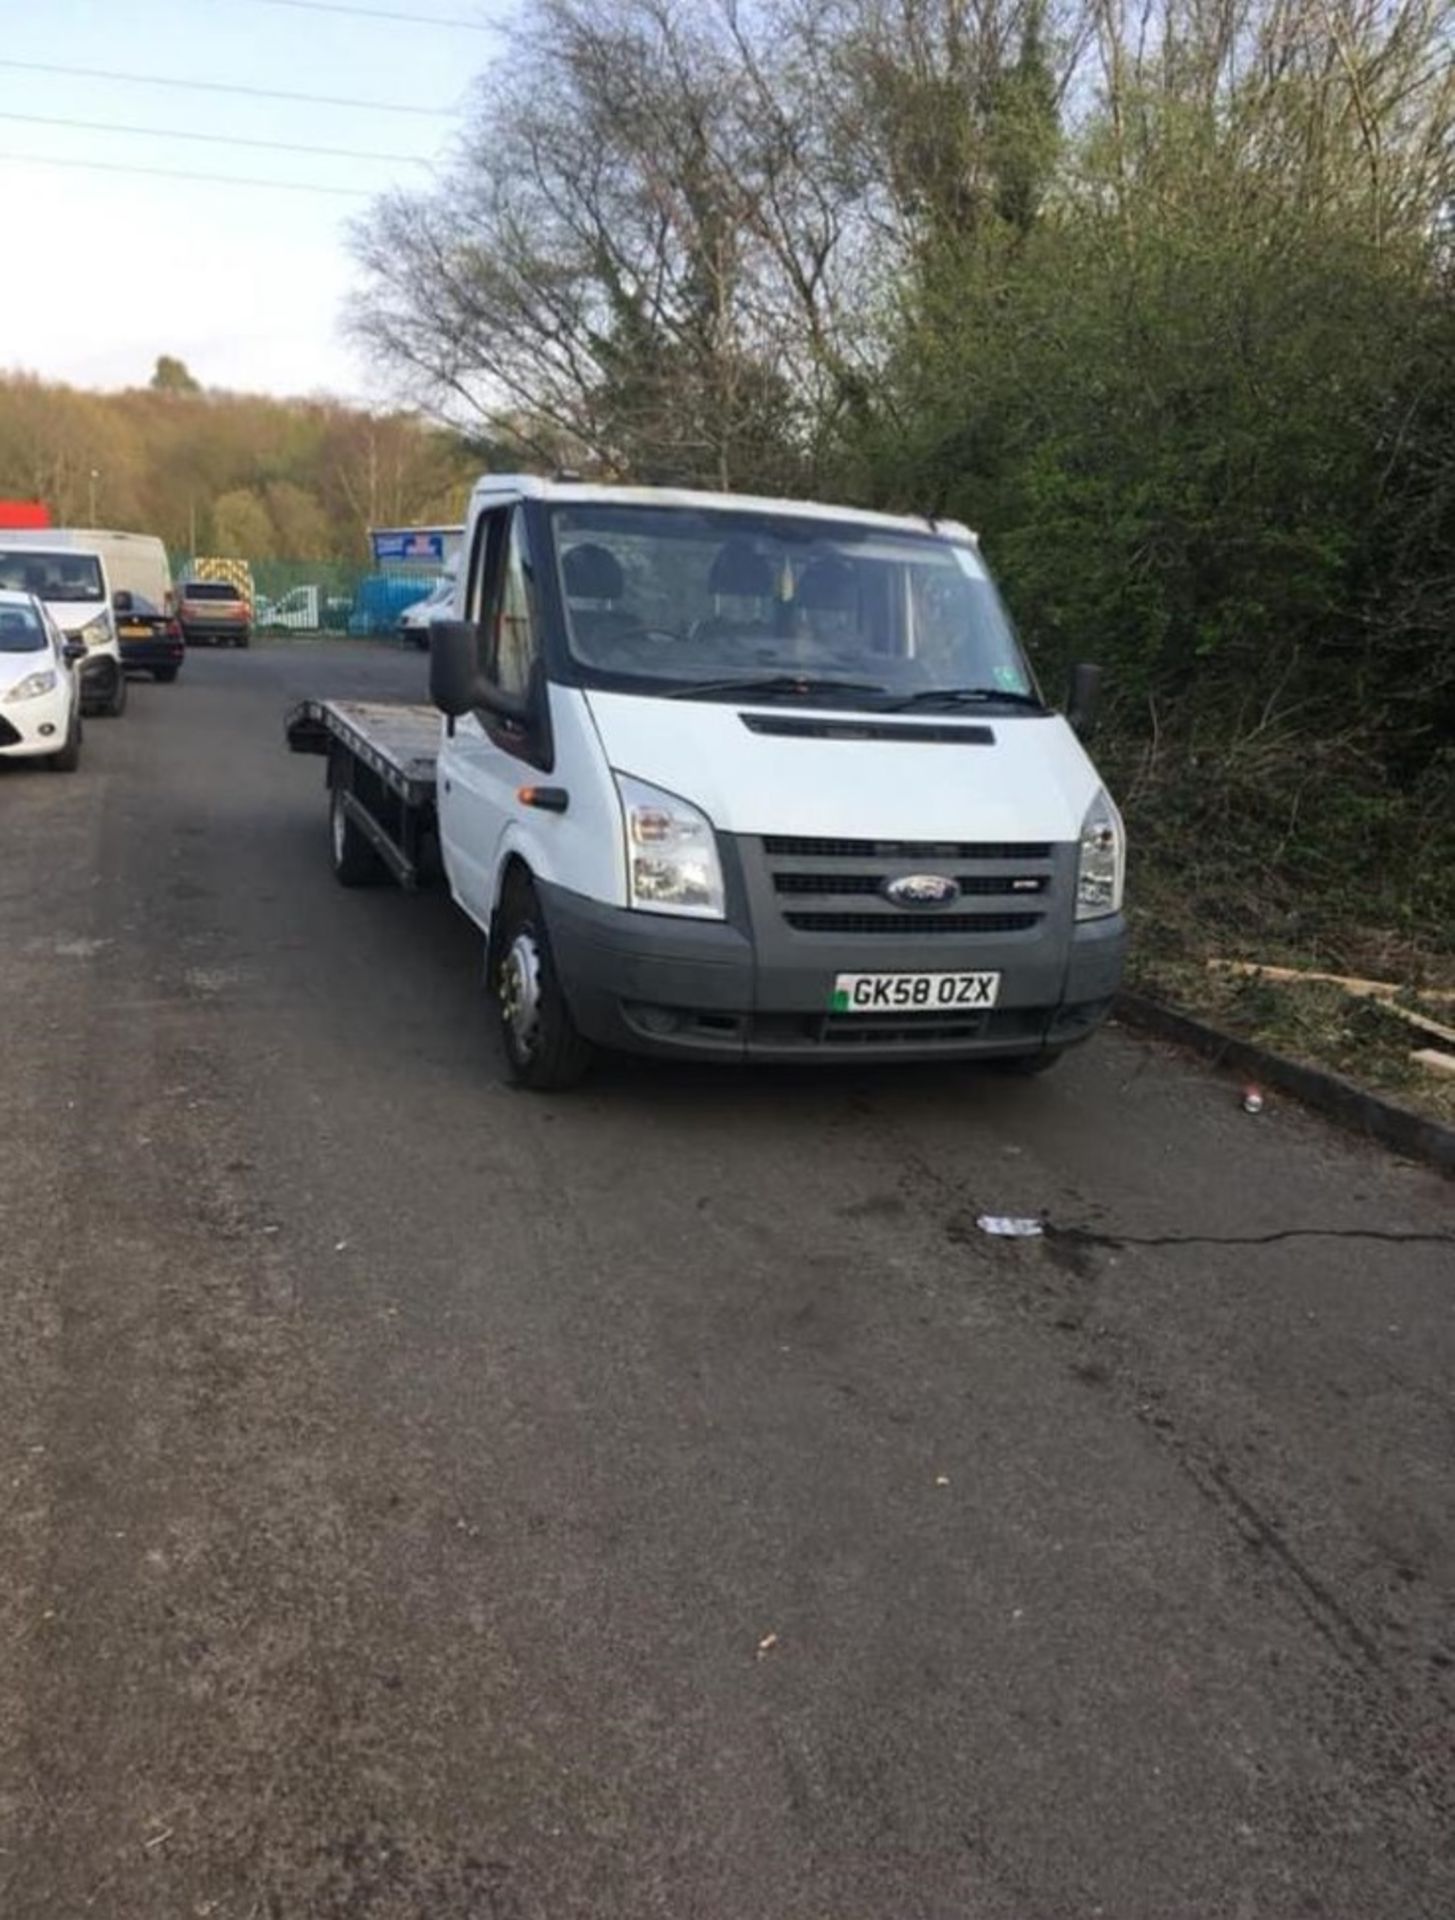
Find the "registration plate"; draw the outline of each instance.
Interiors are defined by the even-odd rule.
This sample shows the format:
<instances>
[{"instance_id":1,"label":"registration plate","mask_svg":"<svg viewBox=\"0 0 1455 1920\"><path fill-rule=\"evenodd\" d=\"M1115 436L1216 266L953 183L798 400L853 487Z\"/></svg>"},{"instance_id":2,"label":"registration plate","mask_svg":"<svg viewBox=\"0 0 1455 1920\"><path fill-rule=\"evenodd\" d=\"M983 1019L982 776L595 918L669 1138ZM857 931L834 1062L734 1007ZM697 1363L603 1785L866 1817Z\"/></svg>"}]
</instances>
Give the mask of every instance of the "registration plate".
<instances>
[{"instance_id":1,"label":"registration plate","mask_svg":"<svg viewBox=\"0 0 1455 1920\"><path fill-rule=\"evenodd\" d=\"M146 626L138 625L123 625L118 628L120 639L148 639L152 637L152 630Z\"/></svg>"},{"instance_id":2,"label":"registration plate","mask_svg":"<svg viewBox=\"0 0 1455 1920\"><path fill-rule=\"evenodd\" d=\"M830 1002L830 1011L845 1014L990 1009L996 1005L1002 975L997 972L946 972L942 973L902 973L840 974L835 980Z\"/></svg>"}]
</instances>

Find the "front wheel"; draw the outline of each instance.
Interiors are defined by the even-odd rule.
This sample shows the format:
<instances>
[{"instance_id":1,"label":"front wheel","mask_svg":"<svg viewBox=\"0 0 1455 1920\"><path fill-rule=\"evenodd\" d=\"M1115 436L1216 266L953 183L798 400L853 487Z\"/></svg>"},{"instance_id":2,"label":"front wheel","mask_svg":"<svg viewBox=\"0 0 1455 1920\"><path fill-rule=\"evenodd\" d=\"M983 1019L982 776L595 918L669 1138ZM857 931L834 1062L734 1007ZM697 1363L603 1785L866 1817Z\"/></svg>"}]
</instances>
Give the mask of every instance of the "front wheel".
<instances>
[{"instance_id":1,"label":"front wheel","mask_svg":"<svg viewBox=\"0 0 1455 1920\"><path fill-rule=\"evenodd\" d=\"M236 638L234 643L237 648L246 649L250 646L250 636L243 635Z\"/></svg>"},{"instance_id":2,"label":"front wheel","mask_svg":"<svg viewBox=\"0 0 1455 1920\"><path fill-rule=\"evenodd\" d=\"M592 1060L593 1047L576 1029L557 974L539 901L528 881L514 882L502 907L503 923L494 985L501 1018L501 1030L510 1080L519 1087L536 1091L564 1090L578 1083Z\"/></svg>"},{"instance_id":3,"label":"front wheel","mask_svg":"<svg viewBox=\"0 0 1455 1920\"><path fill-rule=\"evenodd\" d=\"M118 666L110 697L102 711L112 717L119 717L124 713L127 700L127 683L124 671Z\"/></svg>"}]
</instances>

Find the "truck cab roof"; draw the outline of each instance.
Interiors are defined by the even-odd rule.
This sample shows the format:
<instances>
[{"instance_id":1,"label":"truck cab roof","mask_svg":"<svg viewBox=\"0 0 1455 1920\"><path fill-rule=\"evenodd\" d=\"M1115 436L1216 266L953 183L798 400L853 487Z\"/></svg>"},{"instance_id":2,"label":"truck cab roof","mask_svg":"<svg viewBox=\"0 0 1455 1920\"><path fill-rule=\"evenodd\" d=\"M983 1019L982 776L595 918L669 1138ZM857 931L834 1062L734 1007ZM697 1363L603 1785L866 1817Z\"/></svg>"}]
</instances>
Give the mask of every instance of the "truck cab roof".
<instances>
[{"instance_id":1,"label":"truck cab roof","mask_svg":"<svg viewBox=\"0 0 1455 1920\"><path fill-rule=\"evenodd\" d=\"M928 516L893 515L856 507L803 500L659 486L621 485L564 478L552 479L530 474L490 475L480 478L472 494L472 509L484 509L504 499L531 499L549 503L671 507L714 512L741 512L789 516L842 524L854 524L922 535L928 531L959 542L975 544L975 534L962 523Z\"/></svg>"}]
</instances>

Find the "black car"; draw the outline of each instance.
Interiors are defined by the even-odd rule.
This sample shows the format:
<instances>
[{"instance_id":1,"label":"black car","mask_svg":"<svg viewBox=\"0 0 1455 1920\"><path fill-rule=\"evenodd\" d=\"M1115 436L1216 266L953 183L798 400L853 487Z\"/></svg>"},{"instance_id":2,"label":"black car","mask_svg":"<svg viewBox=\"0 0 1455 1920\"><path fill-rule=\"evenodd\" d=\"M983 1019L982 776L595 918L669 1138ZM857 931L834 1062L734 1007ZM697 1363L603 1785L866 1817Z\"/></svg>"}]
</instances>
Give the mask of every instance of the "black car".
<instances>
[{"instance_id":1,"label":"black car","mask_svg":"<svg viewBox=\"0 0 1455 1920\"><path fill-rule=\"evenodd\" d=\"M127 672L148 670L158 682L175 682L185 655L185 644L180 623L174 615L169 615L144 596L122 590L114 595L117 634L124 668Z\"/></svg>"}]
</instances>

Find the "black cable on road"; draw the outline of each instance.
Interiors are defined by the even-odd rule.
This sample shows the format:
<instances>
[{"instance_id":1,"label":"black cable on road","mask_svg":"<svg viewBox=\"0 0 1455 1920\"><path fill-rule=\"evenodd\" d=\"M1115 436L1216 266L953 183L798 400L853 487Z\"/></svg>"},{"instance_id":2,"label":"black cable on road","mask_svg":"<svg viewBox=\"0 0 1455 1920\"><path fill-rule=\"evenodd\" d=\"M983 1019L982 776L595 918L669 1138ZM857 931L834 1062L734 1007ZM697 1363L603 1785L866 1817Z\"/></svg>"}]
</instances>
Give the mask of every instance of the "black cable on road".
<instances>
[{"instance_id":1,"label":"black cable on road","mask_svg":"<svg viewBox=\"0 0 1455 1920\"><path fill-rule=\"evenodd\" d=\"M1455 1245L1455 1233L1352 1227L1295 1227L1248 1235L1182 1234L1134 1235L1044 1223L1044 1235L1077 1245L1119 1250L1124 1248L1225 1247L1262 1247L1295 1240L1328 1239L1399 1245Z\"/></svg>"},{"instance_id":2,"label":"black cable on road","mask_svg":"<svg viewBox=\"0 0 1455 1920\"><path fill-rule=\"evenodd\" d=\"M127 85L157 86L192 92L208 92L368 111L401 113L439 118L454 118L456 110L452 108L319 95L254 87L236 83L187 79L143 73L130 73L0 57L0 68L12 70L100 80Z\"/></svg>"}]
</instances>

